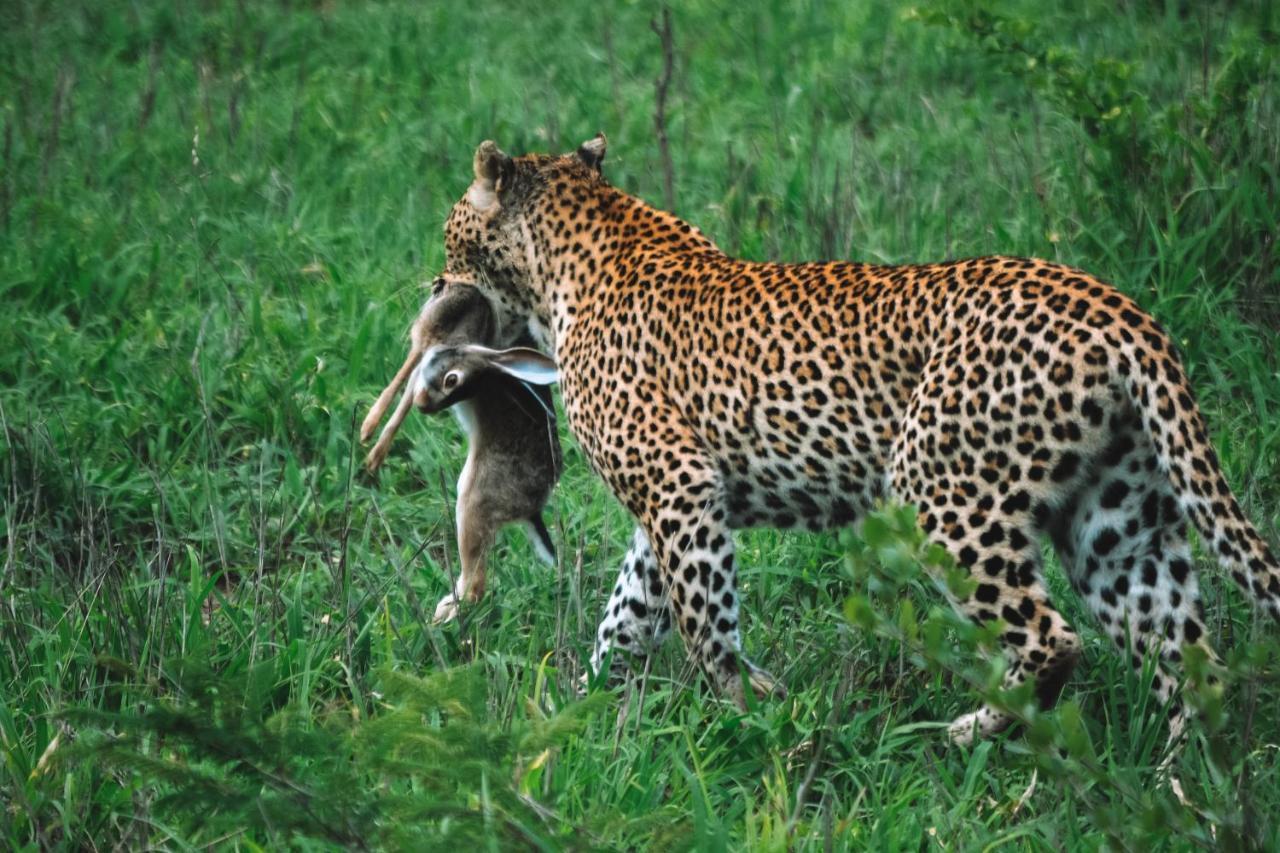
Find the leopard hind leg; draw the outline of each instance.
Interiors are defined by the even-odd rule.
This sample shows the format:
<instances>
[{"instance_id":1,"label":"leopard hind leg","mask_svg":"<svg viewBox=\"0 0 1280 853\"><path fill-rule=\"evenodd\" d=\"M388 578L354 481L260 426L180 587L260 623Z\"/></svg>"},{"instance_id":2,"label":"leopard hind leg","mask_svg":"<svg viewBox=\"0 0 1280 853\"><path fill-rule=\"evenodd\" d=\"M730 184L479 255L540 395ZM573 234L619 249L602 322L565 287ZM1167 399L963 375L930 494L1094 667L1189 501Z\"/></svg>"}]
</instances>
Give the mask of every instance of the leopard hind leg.
<instances>
[{"instance_id":1,"label":"leopard hind leg","mask_svg":"<svg viewBox=\"0 0 1280 853\"><path fill-rule=\"evenodd\" d=\"M1185 722L1184 706L1177 694L1184 645L1198 646L1214 658L1206 637L1199 588L1187 534L1187 522L1169 480L1159 469L1154 448L1135 420L1119 418L1112 440L1094 466L1092 472L1051 529L1051 539L1073 585L1104 630L1139 673L1150 656L1158 662L1151 686L1156 699L1168 710L1171 742L1180 738Z\"/></svg>"}]
</instances>

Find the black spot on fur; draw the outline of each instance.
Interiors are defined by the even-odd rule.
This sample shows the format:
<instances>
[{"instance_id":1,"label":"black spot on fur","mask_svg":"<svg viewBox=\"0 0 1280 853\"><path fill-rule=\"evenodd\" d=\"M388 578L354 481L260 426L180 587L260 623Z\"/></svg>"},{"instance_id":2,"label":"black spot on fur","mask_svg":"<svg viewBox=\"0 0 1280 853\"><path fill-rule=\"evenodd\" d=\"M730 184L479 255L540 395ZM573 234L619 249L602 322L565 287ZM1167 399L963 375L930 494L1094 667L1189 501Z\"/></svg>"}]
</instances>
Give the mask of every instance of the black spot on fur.
<instances>
[{"instance_id":1,"label":"black spot on fur","mask_svg":"<svg viewBox=\"0 0 1280 853\"><path fill-rule=\"evenodd\" d=\"M1068 451L1061 458L1050 475L1055 482L1064 482L1070 480L1076 473L1079 467L1080 462L1080 458L1076 453Z\"/></svg>"},{"instance_id":2,"label":"black spot on fur","mask_svg":"<svg viewBox=\"0 0 1280 853\"><path fill-rule=\"evenodd\" d=\"M1110 553L1119 543L1121 538L1119 533L1111 528L1106 528L1098 534L1093 543L1093 550L1099 557L1104 557Z\"/></svg>"},{"instance_id":3,"label":"black spot on fur","mask_svg":"<svg viewBox=\"0 0 1280 853\"><path fill-rule=\"evenodd\" d=\"M1101 498L1101 507L1108 509L1115 509L1121 506L1124 499L1129 493L1130 489L1127 483L1122 480L1115 480L1106 487Z\"/></svg>"}]
</instances>

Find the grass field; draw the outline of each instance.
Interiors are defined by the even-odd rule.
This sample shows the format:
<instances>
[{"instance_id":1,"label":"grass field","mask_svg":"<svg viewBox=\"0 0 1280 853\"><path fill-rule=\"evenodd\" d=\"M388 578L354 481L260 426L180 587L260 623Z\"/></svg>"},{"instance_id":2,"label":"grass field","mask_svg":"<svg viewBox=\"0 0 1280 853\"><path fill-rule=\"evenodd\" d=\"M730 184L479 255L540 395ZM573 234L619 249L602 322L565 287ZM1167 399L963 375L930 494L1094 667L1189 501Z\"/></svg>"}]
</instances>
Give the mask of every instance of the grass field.
<instances>
[{"instance_id":1,"label":"grass field","mask_svg":"<svg viewBox=\"0 0 1280 853\"><path fill-rule=\"evenodd\" d=\"M853 627L842 608L861 583L846 560L850 539L762 531L740 534L747 647L792 693L742 714L689 686L679 642L668 644L642 689L575 697L598 615L628 541L630 522L565 435L567 470L551 507L561 564L546 570L517 532L503 536L493 559L490 596L456 624L432 627L428 616L456 567L451 504L464 446L453 419L412 417L377 483L360 475L355 426L404 354L407 324L442 262L441 224L469 180L474 145L493 137L508 151L567 150L602 129L611 139L606 174L618 187L663 205L664 168L652 120L662 56L648 4L33 2L0 4L0 469L5 497L0 611L0 848L290 848L1017 849L1271 847L1280 828L1280 663L1274 629L1204 560L1208 625L1232 669L1221 714L1197 723L1174 766L1191 804L1182 808L1156 780L1166 732L1143 687L1054 574L1067 615L1085 631L1086 660L1066 690L1099 775L1054 768L1052 751L1017 733L969 750L948 747L938 725L979 701L960 679L901 643ZM1087 268L1137 298L1178 340L1231 484L1264 535L1277 540L1280 498L1280 4L1159 2L991 3L695 2L673 9L675 61L667 105L675 211L745 258L908 262L997 253L1041 256ZM915 613L941 607L938 593L912 584Z\"/></svg>"}]
</instances>

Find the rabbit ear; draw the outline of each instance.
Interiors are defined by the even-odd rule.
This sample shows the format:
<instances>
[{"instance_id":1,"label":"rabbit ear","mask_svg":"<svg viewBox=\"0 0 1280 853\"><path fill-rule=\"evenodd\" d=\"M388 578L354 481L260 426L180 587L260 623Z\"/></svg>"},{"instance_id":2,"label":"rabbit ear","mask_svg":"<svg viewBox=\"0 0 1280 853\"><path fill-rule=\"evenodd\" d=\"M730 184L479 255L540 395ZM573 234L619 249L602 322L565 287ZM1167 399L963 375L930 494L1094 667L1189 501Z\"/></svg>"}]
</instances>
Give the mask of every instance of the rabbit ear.
<instances>
[{"instance_id":1,"label":"rabbit ear","mask_svg":"<svg viewBox=\"0 0 1280 853\"><path fill-rule=\"evenodd\" d=\"M536 350L520 347L499 351L476 347L491 366L511 376L527 383L541 385L550 385L559 381L558 370L554 360Z\"/></svg>"}]
</instances>

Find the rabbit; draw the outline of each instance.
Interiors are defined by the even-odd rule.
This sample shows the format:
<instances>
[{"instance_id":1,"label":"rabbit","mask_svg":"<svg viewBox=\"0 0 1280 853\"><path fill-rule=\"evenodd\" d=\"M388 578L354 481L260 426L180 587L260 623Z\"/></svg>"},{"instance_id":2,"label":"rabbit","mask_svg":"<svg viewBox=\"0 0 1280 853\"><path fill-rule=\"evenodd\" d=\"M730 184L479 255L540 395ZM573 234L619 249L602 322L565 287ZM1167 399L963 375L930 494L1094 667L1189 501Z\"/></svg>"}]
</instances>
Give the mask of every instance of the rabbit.
<instances>
[{"instance_id":1,"label":"rabbit","mask_svg":"<svg viewBox=\"0 0 1280 853\"><path fill-rule=\"evenodd\" d=\"M501 527L513 522L522 523L539 558L550 564L555 562L555 548L542 517L544 507L561 473L562 461L549 385L557 381L554 361L531 349L494 350L486 346L493 334L493 312L487 300L473 286L449 282L437 287L413 324L409 356L362 423L361 440L368 441L400 386L408 385L392 417L366 458L366 468L375 473L385 459L392 440L413 404L428 414L452 409L468 438L468 454L457 487L456 523L461 570L453 591L437 604L436 624L455 619L461 601L478 601L485 589L487 556Z\"/></svg>"}]
</instances>

